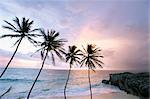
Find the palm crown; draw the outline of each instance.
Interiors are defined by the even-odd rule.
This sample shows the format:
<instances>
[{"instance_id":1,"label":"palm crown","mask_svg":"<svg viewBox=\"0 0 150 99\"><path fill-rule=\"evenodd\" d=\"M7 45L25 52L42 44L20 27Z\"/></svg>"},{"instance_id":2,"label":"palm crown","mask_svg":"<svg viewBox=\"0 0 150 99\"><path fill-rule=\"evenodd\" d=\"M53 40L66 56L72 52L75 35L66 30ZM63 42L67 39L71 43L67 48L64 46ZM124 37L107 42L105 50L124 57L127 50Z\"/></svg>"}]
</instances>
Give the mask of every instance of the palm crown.
<instances>
[{"instance_id":1,"label":"palm crown","mask_svg":"<svg viewBox=\"0 0 150 99\"><path fill-rule=\"evenodd\" d=\"M66 55L66 62L70 61L68 62L72 65L74 62L79 63L80 63L80 58L78 56L80 55L79 51L80 52L80 50L78 50L76 46L74 44L73 46L69 46L68 54L67 52Z\"/></svg>"},{"instance_id":2,"label":"palm crown","mask_svg":"<svg viewBox=\"0 0 150 99\"><path fill-rule=\"evenodd\" d=\"M43 42L39 42L39 46L41 46L41 49L37 50L37 51L41 51L41 56L43 60L44 55L46 55L46 52L51 52L48 54L48 58L50 53L52 60L53 64L55 64L55 60L54 55L55 53L60 59L64 59L63 58L62 54L65 54L63 46L64 46L64 42L66 42L66 40L64 39L58 39L59 33L59 32L54 31L56 30L50 30L52 31L47 30L47 34L43 29L41 29L41 33L43 37L44 41Z\"/></svg>"},{"instance_id":3,"label":"palm crown","mask_svg":"<svg viewBox=\"0 0 150 99\"><path fill-rule=\"evenodd\" d=\"M81 65L82 67L85 63L85 66L89 66L87 67L93 70L97 67L95 66L98 66L102 68L103 61L102 63L101 59L100 61L99 58L103 58L103 57L100 52L102 51L98 48L95 47L97 46L90 44L86 46L88 47L87 48L86 50L83 46L83 48L85 52L84 51L82 55L83 57L81 61Z\"/></svg>"},{"instance_id":4,"label":"palm crown","mask_svg":"<svg viewBox=\"0 0 150 99\"><path fill-rule=\"evenodd\" d=\"M40 30L38 29L40 28L32 29L31 30L33 23L33 21L30 21L30 20L23 17L21 23L18 17L17 17L13 20L15 24L13 26L13 24L9 22L4 20L5 23L7 23L7 26L3 26L3 28L13 31L15 34L10 34L2 35L1 38L8 37L15 38L19 38L14 45L18 43L19 41L25 37L27 37L30 42L35 45L35 43L38 43L31 37L36 37L41 35L37 34L32 33L32 32Z\"/></svg>"}]
</instances>

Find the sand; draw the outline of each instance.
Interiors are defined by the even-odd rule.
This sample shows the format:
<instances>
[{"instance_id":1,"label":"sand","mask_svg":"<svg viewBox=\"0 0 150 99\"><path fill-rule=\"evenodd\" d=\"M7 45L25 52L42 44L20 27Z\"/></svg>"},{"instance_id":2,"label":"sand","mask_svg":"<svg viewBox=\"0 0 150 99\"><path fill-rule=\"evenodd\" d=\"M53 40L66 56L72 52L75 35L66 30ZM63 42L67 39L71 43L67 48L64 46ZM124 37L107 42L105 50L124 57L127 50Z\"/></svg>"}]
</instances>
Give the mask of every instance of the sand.
<instances>
[{"instance_id":1,"label":"sand","mask_svg":"<svg viewBox=\"0 0 150 99\"><path fill-rule=\"evenodd\" d=\"M93 95L93 99L139 99L139 97L128 94L125 93L125 92L121 92L119 93L115 93L103 94L98 94L100 95L96 94L98 95ZM90 96L88 95L86 96L70 96L66 98L68 99L90 99ZM36 96L36 99L64 99L64 97L41 97L43 96L37 98Z\"/></svg>"}]
</instances>

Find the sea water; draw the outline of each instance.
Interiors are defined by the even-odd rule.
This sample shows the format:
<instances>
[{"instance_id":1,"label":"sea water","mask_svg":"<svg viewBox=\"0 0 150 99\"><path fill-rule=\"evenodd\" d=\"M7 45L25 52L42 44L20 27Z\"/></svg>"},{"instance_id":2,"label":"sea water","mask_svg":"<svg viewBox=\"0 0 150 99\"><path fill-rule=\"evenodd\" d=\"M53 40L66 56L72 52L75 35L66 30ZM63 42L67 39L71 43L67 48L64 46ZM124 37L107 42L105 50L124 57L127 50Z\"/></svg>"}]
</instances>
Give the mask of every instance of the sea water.
<instances>
[{"instance_id":1,"label":"sea water","mask_svg":"<svg viewBox=\"0 0 150 99\"><path fill-rule=\"evenodd\" d=\"M8 93L2 98L5 99L19 99L19 96L21 99L25 99L38 73L39 69L34 69L16 68L9 68L7 71L0 80L0 94L4 93L11 85L12 88L9 93ZM34 87L32 91L31 96L33 98L42 96L47 97L63 96L64 95L63 93L64 87L67 77L68 71L66 70L53 70L45 69L43 70L42 70L41 74ZM90 94L89 91L89 85L87 71L85 70L72 70L70 76L70 77L67 88L67 96L73 96L86 95ZM99 71L91 72L91 81L93 94L99 94L116 92L120 92L120 90L116 87L108 85L102 83L100 82L104 79L109 79L109 74L111 73L122 72L120 71L115 71L101 70L97 70ZM1 67L0 69L0 73L1 73L3 69Z\"/></svg>"}]
</instances>

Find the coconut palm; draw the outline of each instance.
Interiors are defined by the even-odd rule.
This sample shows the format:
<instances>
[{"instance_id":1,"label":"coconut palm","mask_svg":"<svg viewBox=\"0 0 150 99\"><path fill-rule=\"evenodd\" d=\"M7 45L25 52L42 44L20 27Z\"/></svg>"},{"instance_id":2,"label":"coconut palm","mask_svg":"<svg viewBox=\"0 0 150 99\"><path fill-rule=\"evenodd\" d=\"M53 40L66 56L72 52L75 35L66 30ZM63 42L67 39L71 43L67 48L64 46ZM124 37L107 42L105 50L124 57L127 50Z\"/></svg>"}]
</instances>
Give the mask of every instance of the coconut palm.
<instances>
[{"instance_id":1,"label":"coconut palm","mask_svg":"<svg viewBox=\"0 0 150 99\"><path fill-rule=\"evenodd\" d=\"M27 99L29 99L31 92L40 74L42 70L46 59L51 56L52 62L55 66L55 60L54 56L55 54L61 59L63 59L63 56L61 55L65 54L63 47L65 41L66 43L66 40L62 39L58 39L59 33L60 32L57 32L54 30L49 31L49 29L46 33L43 29L41 29L41 33L43 38L44 38L44 41L43 42L39 42L39 45L41 48L35 52L39 52L39 51L41 52L42 64L42 65L39 71L37 77L36 75L36 79L35 79L33 84L28 94Z\"/></svg>"},{"instance_id":2,"label":"coconut palm","mask_svg":"<svg viewBox=\"0 0 150 99\"><path fill-rule=\"evenodd\" d=\"M86 50L83 46L84 52L82 52L82 53L81 68L83 65L88 67L88 77L89 81L90 91L91 99L92 99L92 90L91 85L90 72L91 70L95 71L94 68L95 70L97 65L98 66L102 68L102 66L103 62L98 58L103 58L103 57L100 52L102 51L98 48L95 47L97 46L90 44L88 44Z\"/></svg>"},{"instance_id":3,"label":"coconut palm","mask_svg":"<svg viewBox=\"0 0 150 99\"><path fill-rule=\"evenodd\" d=\"M27 38L29 41L30 42L35 45L35 43L38 43L32 38L35 37L40 36L37 34L32 33L39 30L40 29L35 28L37 29L32 29L32 26L34 21L29 21L31 20L24 18L26 17L23 17L21 23L18 17L17 17L13 20L14 24L11 23L5 20L3 21L8 25L2 27L9 30L12 30L10 31L14 32L14 34L10 34L2 35L0 38L10 37L11 38L15 38L19 39L15 42L14 46L17 45L17 46L12 56L4 69L0 76L0 78L1 78L7 69L9 65L13 59L21 43L24 38Z\"/></svg>"},{"instance_id":4,"label":"coconut palm","mask_svg":"<svg viewBox=\"0 0 150 99\"><path fill-rule=\"evenodd\" d=\"M79 57L80 53L80 49L79 51L75 45L72 46L69 46L68 52L65 54L66 58L66 63L67 61L70 65L70 66L67 78L64 89L64 98L66 99L67 98L66 95L66 90L69 79L70 74L71 70L73 64L75 63L77 63L75 64L80 63L80 58Z\"/></svg>"}]
</instances>

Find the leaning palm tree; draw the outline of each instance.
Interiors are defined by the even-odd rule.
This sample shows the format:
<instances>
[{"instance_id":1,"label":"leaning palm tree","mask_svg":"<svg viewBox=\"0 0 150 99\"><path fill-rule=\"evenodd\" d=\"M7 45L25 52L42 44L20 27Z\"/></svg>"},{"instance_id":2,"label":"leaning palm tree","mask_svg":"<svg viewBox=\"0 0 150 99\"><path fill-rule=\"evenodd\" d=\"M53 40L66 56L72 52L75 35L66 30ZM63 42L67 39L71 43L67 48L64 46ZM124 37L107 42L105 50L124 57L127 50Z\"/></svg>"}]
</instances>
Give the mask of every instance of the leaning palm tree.
<instances>
[{"instance_id":1,"label":"leaning palm tree","mask_svg":"<svg viewBox=\"0 0 150 99\"><path fill-rule=\"evenodd\" d=\"M103 62L98 58L103 58L103 57L100 52L102 51L98 48L95 47L97 46L90 44L89 45L88 43L87 48L86 50L83 46L84 52L82 52L82 53L81 67L84 65L88 67L88 77L89 81L90 91L91 99L92 99L92 89L91 85L90 72L91 70L95 71L94 68L95 70L96 66L98 66L102 68L102 66Z\"/></svg>"},{"instance_id":2,"label":"leaning palm tree","mask_svg":"<svg viewBox=\"0 0 150 99\"><path fill-rule=\"evenodd\" d=\"M69 62L70 66L67 78L64 89L64 98L66 99L67 98L66 95L66 90L69 79L70 74L71 70L73 64L75 63L77 63L75 64L80 63L80 58L79 57L80 53L80 49L79 51L75 45L71 46L69 46L68 52L65 54L66 58L66 62Z\"/></svg>"},{"instance_id":3,"label":"leaning palm tree","mask_svg":"<svg viewBox=\"0 0 150 99\"><path fill-rule=\"evenodd\" d=\"M37 77L36 75L36 79L35 79L33 84L28 94L27 99L29 99L31 92L41 72L43 68L46 58L50 57L51 55L52 62L55 66L55 61L54 54L55 54L61 59L63 59L63 56L61 55L65 54L63 46L65 44L63 43L67 41L63 39L58 39L59 33L60 32L57 32L54 30L49 31L49 29L46 33L43 29L41 29L41 33L43 38L44 38L44 41L42 42L38 42L40 47L41 47L40 49L35 52L39 52L39 51L41 52L42 64L42 65L39 71Z\"/></svg>"},{"instance_id":4,"label":"leaning palm tree","mask_svg":"<svg viewBox=\"0 0 150 99\"><path fill-rule=\"evenodd\" d=\"M27 38L31 43L35 45L35 43L38 43L32 38L35 37L40 36L37 34L32 33L39 30L40 29L35 28L37 29L32 29L33 21L30 21L30 20L23 17L21 23L18 17L17 17L12 21L16 24L13 24L9 22L4 20L5 23L7 23L7 26L3 26L3 28L10 30L13 32L14 32L14 34L10 34L2 35L0 38L10 37L11 38L15 38L19 39L15 42L14 46L17 45L17 46L12 56L4 69L0 76L0 78L1 78L7 69L9 65L13 59L19 47L19 46L24 38Z\"/></svg>"}]
</instances>

